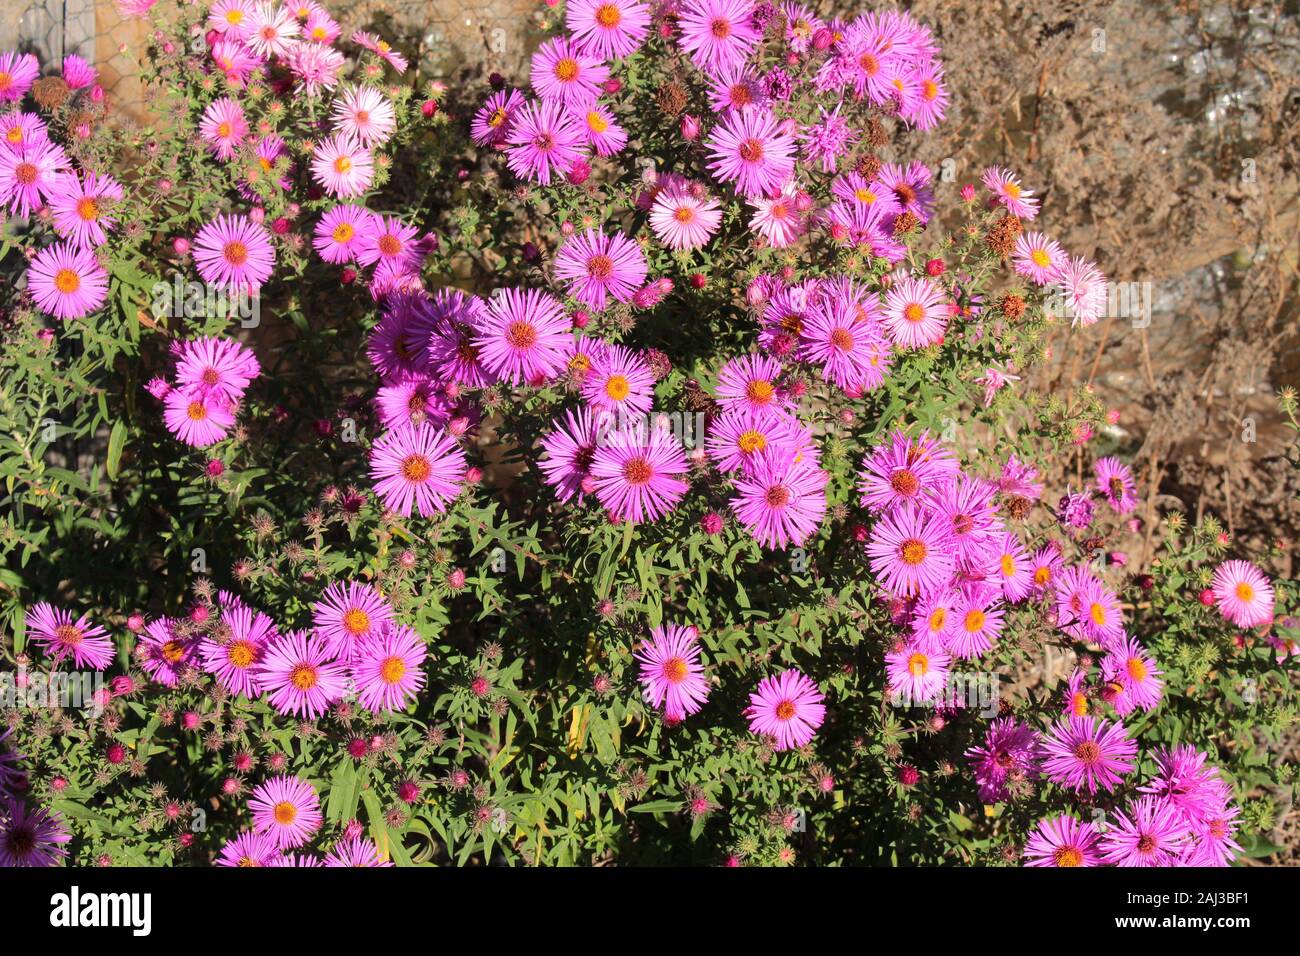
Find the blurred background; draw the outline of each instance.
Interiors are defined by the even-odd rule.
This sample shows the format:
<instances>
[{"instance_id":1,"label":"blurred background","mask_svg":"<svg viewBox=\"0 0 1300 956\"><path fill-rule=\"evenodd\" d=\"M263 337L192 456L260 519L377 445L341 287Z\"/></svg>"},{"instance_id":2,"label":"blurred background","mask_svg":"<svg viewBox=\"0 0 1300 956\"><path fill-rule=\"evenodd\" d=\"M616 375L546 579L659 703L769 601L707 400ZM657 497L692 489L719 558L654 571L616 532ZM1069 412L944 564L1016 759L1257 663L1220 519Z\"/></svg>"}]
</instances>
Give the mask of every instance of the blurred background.
<instances>
[{"instance_id":1,"label":"blurred background","mask_svg":"<svg viewBox=\"0 0 1300 956\"><path fill-rule=\"evenodd\" d=\"M1128 308L1081 335L1060 330L1049 364L1029 384L1064 394L1074 385L1092 385L1119 419L1096 441L1134 463L1149 518L1174 507L1194 518L1213 513L1243 544L1300 537L1300 469L1295 468L1295 436L1278 407L1279 390L1300 385L1300 221L1297 214L1300 136L1300 0L1273 3L1034 0L1011 2L918 0L904 6L933 26L942 44L952 98L948 120L933 134L908 140L908 152L954 183L974 182L991 162L1016 168L1045 201L1041 225L1074 253L1095 258L1111 280L1130 284ZM374 28L421 65L423 74L463 89L496 70L517 86L526 83L528 58L556 12L533 0L365 0L327 4L345 29ZM147 23L124 20L109 0L10 0L0 12L0 47L31 50L47 65L76 52L100 68L105 88L127 113L142 99L130 47L147 38ZM855 14L848 4L811 3L823 13Z\"/></svg>"}]
</instances>

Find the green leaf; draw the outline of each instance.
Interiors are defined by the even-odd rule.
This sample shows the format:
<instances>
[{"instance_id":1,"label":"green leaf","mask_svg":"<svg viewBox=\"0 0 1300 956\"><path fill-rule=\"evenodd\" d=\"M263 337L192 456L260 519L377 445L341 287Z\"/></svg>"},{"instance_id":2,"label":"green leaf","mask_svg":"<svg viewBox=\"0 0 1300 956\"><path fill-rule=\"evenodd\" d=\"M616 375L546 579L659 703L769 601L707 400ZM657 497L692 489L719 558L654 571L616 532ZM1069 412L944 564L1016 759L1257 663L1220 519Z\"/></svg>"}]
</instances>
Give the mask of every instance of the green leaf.
<instances>
[{"instance_id":1,"label":"green leaf","mask_svg":"<svg viewBox=\"0 0 1300 956\"><path fill-rule=\"evenodd\" d=\"M119 470L120 462L127 436L127 428L124 420L118 419L114 424L108 441L107 452L106 471L110 480L116 480Z\"/></svg>"}]
</instances>

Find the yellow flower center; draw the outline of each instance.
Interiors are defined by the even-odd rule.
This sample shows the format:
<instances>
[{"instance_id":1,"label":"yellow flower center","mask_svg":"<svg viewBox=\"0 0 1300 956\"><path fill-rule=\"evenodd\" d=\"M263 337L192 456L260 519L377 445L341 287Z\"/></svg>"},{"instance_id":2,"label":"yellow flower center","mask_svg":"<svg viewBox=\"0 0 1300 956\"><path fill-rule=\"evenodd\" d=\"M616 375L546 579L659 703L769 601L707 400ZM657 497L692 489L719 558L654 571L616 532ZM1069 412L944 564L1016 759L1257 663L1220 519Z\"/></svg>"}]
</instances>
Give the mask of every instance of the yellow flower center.
<instances>
[{"instance_id":1,"label":"yellow flower center","mask_svg":"<svg viewBox=\"0 0 1300 956\"><path fill-rule=\"evenodd\" d=\"M342 622L344 629L354 636L366 633L370 628L370 619L367 612L359 608L351 608L343 615Z\"/></svg>"},{"instance_id":2,"label":"yellow flower center","mask_svg":"<svg viewBox=\"0 0 1300 956\"><path fill-rule=\"evenodd\" d=\"M282 825L290 825L297 819L298 811L294 804L288 801L283 801L276 804L273 811L276 822Z\"/></svg>"},{"instance_id":3,"label":"yellow flower center","mask_svg":"<svg viewBox=\"0 0 1300 956\"><path fill-rule=\"evenodd\" d=\"M764 449L767 443L764 435L756 430L747 430L738 437L737 441L737 445L741 451L748 455L758 452Z\"/></svg>"},{"instance_id":4,"label":"yellow flower center","mask_svg":"<svg viewBox=\"0 0 1300 956\"><path fill-rule=\"evenodd\" d=\"M969 633L976 633L982 630L985 625L986 617L983 611L979 609L972 609L967 612L964 621L964 628Z\"/></svg>"},{"instance_id":5,"label":"yellow flower center","mask_svg":"<svg viewBox=\"0 0 1300 956\"><path fill-rule=\"evenodd\" d=\"M71 269L59 269L55 276L55 284L57 289L64 294L71 294L77 292L80 287L81 279L77 272Z\"/></svg>"},{"instance_id":6,"label":"yellow flower center","mask_svg":"<svg viewBox=\"0 0 1300 956\"><path fill-rule=\"evenodd\" d=\"M904 563L913 566L919 565L926 559L928 551L924 542L918 539L908 539L901 545L899 553Z\"/></svg>"},{"instance_id":7,"label":"yellow flower center","mask_svg":"<svg viewBox=\"0 0 1300 956\"><path fill-rule=\"evenodd\" d=\"M380 675L383 681L389 684L398 684L406 674L406 664L402 658L394 656L384 660L380 668Z\"/></svg>"},{"instance_id":8,"label":"yellow flower center","mask_svg":"<svg viewBox=\"0 0 1300 956\"><path fill-rule=\"evenodd\" d=\"M908 670L911 675L915 677L922 677L929 671L929 661L928 656L919 652L915 652L909 657L908 664Z\"/></svg>"},{"instance_id":9,"label":"yellow flower center","mask_svg":"<svg viewBox=\"0 0 1300 956\"><path fill-rule=\"evenodd\" d=\"M618 374L609 377L606 382L605 387L606 396L616 401L620 401L624 399L628 396L630 390L629 383L626 377Z\"/></svg>"},{"instance_id":10,"label":"yellow flower center","mask_svg":"<svg viewBox=\"0 0 1300 956\"><path fill-rule=\"evenodd\" d=\"M345 222L340 222L333 231L332 237L336 242L343 243L349 242L355 234L355 229L352 224Z\"/></svg>"}]
</instances>

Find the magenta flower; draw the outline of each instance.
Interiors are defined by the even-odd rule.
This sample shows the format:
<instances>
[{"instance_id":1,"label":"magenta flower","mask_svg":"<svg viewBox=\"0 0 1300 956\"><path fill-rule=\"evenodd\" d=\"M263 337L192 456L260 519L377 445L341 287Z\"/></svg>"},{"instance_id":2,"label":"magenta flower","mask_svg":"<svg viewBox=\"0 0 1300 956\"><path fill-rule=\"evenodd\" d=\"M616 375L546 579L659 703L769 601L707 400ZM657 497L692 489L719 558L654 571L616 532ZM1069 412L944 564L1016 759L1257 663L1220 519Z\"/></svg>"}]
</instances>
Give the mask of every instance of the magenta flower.
<instances>
[{"instance_id":1,"label":"magenta flower","mask_svg":"<svg viewBox=\"0 0 1300 956\"><path fill-rule=\"evenodd\" d=\"M698 196L690 189L666 188L658 191L650 210L649 221L655 236L668 248L678 250L700 248L707 244L721 224L722 210L718 200L703 192Z\"/></svg>"},{"instance_id":2,"label":"magenta flower","mask_svg":"<svg viewBox=\"0 0 1300 956\"><path fill-rule=\"evenodd\" d=\"M71 612L56 608L45 602L39 602L26 611L25 625L28 636L47 656L58 662L70 657L76 669L88 667L98 671L106 670L114 656L114 647L103 628L92 624L85 614L74 620Z\"/></svg>"},{"instance_id":3,"label":"magenta flower","mask_svg":"<svg viewBox=\"0 0 1300 956\"><path fill-rule=\"evenodd\" d=\"M386 508L405 518L411 515L413 507L425 518L444 513L461 491L467 466L464 452L450 434L427 423L408 425L387 432L372 445L369 456L371 477L376 491Z\"/></svg>"},{"instance_id":4,"label":"magenta flower","mask_svg":"<svg viewBox=\"0 0 1300 956\"><path fill-rule=\"evenodd\" d=\"M860 478L861 503L874 512L883 512L906 503L921 503L947 482L959 475L960 466L950 452L925 432L914 440L904 432L895 430L885 443L875 446L864 462Z\"/></svg>"},{"instance_id":5,"label":"magenta flower","mask_svg":"<svg viewBox=\"0 0 1300 956\"><path fill-rule=\"evenodd\" d=\"M706 143L710 148L709 169L720 182L734 183L736 191L747 198L756 198L767 194L778 193L794 173L795 139L768 109L730 113L721 120Z\"/></svg>"},{"instance_id":6,"label":"magenta flower","mask_svg":"<svg viewBox=\"0 0 1300 956\"><path fill-rule=\"evenodd\" d=\"M226 625L229 632L222 641L210 636L203 639L200 649L204 670L214 675L220 685L233 694L255 700L261 693L259 672L267 647L278 640L280 636L271 619L265 614L241 604L222 608L222 623Z\"/></svg>"},{"instance_id":7,"label":"magenta flower","mask_svg":"<svg viewBox=\"0 0 1300 956\"><path fill-rule=\"evenodd\" d=\"M20 102L33 85L40 74L39 60L32 53L0 52L0 103Z\"/></svg>"},{"instance_id":8,"label":"magenta flower","mask_svg":"<svg viewBox=\"0 0 1300 956\"><path fill-rule=\"evenodd\" d=\"M334 583L327 587L321 599L313 607L313 628L324 641L328 652L344 661L352 660L360 644L378 638L394 622L392 606L373 586L354 581Z\"/></svg>"},{"instance_id":9,"label":"magenta flower","mask_svg":"<svg viewBox=\"0 0 1300 956\"><path fill-rule=\"evenodd\" d=\"M924 595L948 585L954 571L951 537L941 517L909 504L897 508L880 518L872 528L866 548L872 572L889 592L897 596Z\"/></svg>"},{"instance_id":10,"label":"magenta flower","mask_svg":"<svg viewBox=\"0 0 1300 956\"><path fill-rule=\"evenodd\" d=\"M581 389L583 397L592 408L599 411L627 413L644 413L650 410L653 401L655 381L653 373L643 359L625 347L617 344L608 344L594 352Z\"/></svg>"},{"instance_id":11,"label":"magenta flower","mask_svg":"<svg viewBox=\"0 0 1300 956\"><path fill-rule=\"evenodd\" d=\"M1269 578L1250 562L1239 560L1230 560L1220 564L1214 571L1211 586L1218 608L1225 618L1240 627L1246 628L1260 626L1271 622L1274 615L1274 591Z\"/></svg>"},{"instance_id":12,"label":"magenta flower","mask_svg":"<svg viewBox=\"0 0 1300 956\"><path fill-rule=\"evenodd\" d=\"M1101 861L1098 845L1100 835L1092 823L1080 821L1069 815L1041 819L1027 841L1024 851L1026 866L1043 867L1092 867L1100 865Z\"/></svg>"},{"instance_id":13,"label":"magenta flower","mask_svg":"<svg viewBox=\"0 0 1300 956\"><path fill-rule=\"evenodd\" d=\"M358 237L354 248L356 261L362 265L387 264L398 267L417 267L424 257L418 241L418 230L395 216L387 217L373 215L368 228Z\"/></svg>"},{"instance_id":14,"label":"magenta flower","mask_svg":"<svg viewBox=\"0 0 1300 956\"><path fill-rule=\"evenodd\" d=\"M1068 261L1068 256L1058 242L1042 233L1030 232L1024 233L1017 238L1012 256L1012 264L1017 273L1028 278L1037 285L1041 286L1051 282L1058 267Z\"/></svg>"},{"instance_id":15,"label":"magenta flower","mask_svg":"<svg viewBox=\"0 0 1300 956\"><path fill-rule=\"evenodd\" d=\"M167 687L177 687L182 670L195 664L198 654L197 640L179 636L175 631L176 619L164 617L149 623L135 653L141 660L142 669L156 682Z\"/></svg>"},{"instance_id":16,"label":"magenta flower","mask_svg":"<svg viewBox=\"0 0 1300 956\"><path fill-rule=\"evenodd\" d=\"M1072 326L1085 327L1095 324L1107 311L1109 304L1107 280L1094 263L1081 257L1073 257L1062 262L1056 266L1050 282L1058 288L1060 297L1060 311L1071 318Z\"/></svg>"},{"instance_id":17,"label":"magenta flower","mask_svg":"<svg viewBox=\"0 0 1300 956\"><path fill-rule=\"evenodd\" d=\"M510 89L493 92L476 113L471 122L471 139L478 146L503 147L513 129L515 118L527 102L520 90Z\"/></svg>"},{"instance_id":18,"label":"magenta flower","mask_svg":"<svg viewBox=\"0 0 1300 956\"><path fill-rule=\"evenodd\" d=\"M269 644L256 673L256 679L270 704L281 714L287 716L300 716L308 720L314 720L322 715L334 704L343 698L347 689L347 671L343 664L336 661L323 640L305 631L294 631L285 634Z\"/></svg>"},{"instance_id":19,"label":"magenta flower","mask_svg":"<svg viewBox=\"0 0 1300 956\"><path fill-rule=\"evenodd\" d=\"M350 204L339 204L324 214L314 230L313 246L324 261L334 264L341 264L355 259L363 242L374 228L374 214L364 207Z\"/></svg>"},{"instance_id":20,"label":"magenta flower","mask_svg":"<svg viewBox=\"0 0 1300 956\"><path fill-rule=\"evenodd\" d=\"M607 434L605 442L597 447L592 460L591 475L595 484L595 494L601 503L616 519L634 522L654 521L673 510L689 487L679 476L687 472L688 467L682 447L670 430L635 422L627 427Z\"/></svg>"},{"instance_id":21,"label":"magenta flower","mask_svg":"<svg viewBox=\"0 0 1300 956\"><path fill-rule=\"evenodd\" d=\"M639 246L621 233L607 235L593 227L568 239L557 254L554 265L555 278L567 283L567 291L581 303L596 311L604 311L609 296L619 302L629 302L637 290L645 281L647 274L646 260Z\"/></svg>"},{"instance_id":22,"label":"magenta flower","mask_svg":"<svg viewBox=\"0 0 1300 956\"><path fill-rule=\"evenodd\" d=\"M371 839L360 836L341 839L325 857L323 863L325 867L369 868L376 867L393 867L392 861L380 858L377 847Z\"/></svg>"},{"instance_id":23,"label":"magenta flower","mask_svg":"<svg viewBox=\"0 0 1300 956\"><path fill-rule=\"evenodd\" d=\"M1108 722L1096 717L1068 715L1058 720L1043 743L1043 772L1053 782L1093 795L1100 789L1110 791L1120 784L1123 776L1132 771L1137 749L1136 743L1127 737L1124 726L1117 721Z\"/></svg>"},{"instance_id":24,"label":"magenta flower","mask_svg":"<svg viewBox=\"0 0 1300 956\"><path fill-rule=\"evenodd\" d=\"M931 280L904 277L894 283L886 294L883 321L892 341L901 348L921 348L935 344L944 336L948 317L948 303L944 292Z\"/></svg>"},{"instance_id":25,"label":"magenta flower","mask_svg":"<svg viewBox=\"0 0 1300 956\"><path fill-rule=\"evenodd\" d=\"M345 133L339 132L319 144L314 151L310 166L315 181L332 196L346 199L361 195L370 188L374 177L374 159L370 150Z\"/></svg>"},{"instance_id":26,"label":"magenta flower","mask_svg":"<svg viewBox=\"0 0 1300 956\"><path fill-rule=\"evenodd\" d=\"M566 367L572 327L562 305L554 296L536 289L501 288L496 290L474 328L473 345L484 368L499 379L514 384L538 384L559 374Z\"/></svg>"},{"instance_id":27,"label":"magenta flower","mask_svg":"<svg viewBox=\"0 0 1300 956\"><path fill-rule=\"evenodd\" d=\"M257 787L250 796L249 803L255 830L273 839L280 850L302 846L321 825L323 819L317 793L310 783L295 776L280 775L270 779Z\"/></svg>"},{"instance_id":28,"label":"magenta flower","mask_svg":"<svg viewBox=\"0 0 1300 956\"><path fill-rule=\"evenodd\" d=\"M81 318L99 309L106 301L108 290L108 275L91 251L60 241L42 250L32 261L27 273L28 289L34 301L41 310L63 320Z\"/></svg>"},{"instance_id":29,"label":"magenta flower","mask_svg":"<svg viewBox=\"0 0 1300 956\"><path fill-rule=\"evenodd\" d=\"M396 128L396 118L393 103L378 89L368 84L349 88L335 99L331 112L335 130L353 139L363 147L372 148L382 145L391 137Z\"/></svg>"},{"instance_id":30,"label":"magenta flower","mask_svg":"<svg viewBox=\"0 0 1300 956\"><path fill-rule=\"evenodd\" d=\"M235 420L234 408L227 399L215 394L209 394L181 389L172 389L164 399L164 423L170 432L181 441L194 447L207 447L223 439Z\"/></svg>"},{"instance_id":31,"label":"magenta flower","mask_svg":"<svg viewBox=\"0 0 1300 956\"><path fill-rule=\"evenodd\" d=\"M769 448L790 449L799 454L812 456L815 452L811 434L794 417L783 413L763 413L743 407L726 412L711 422L706 441L706 450L722 472L742 471L748 475L758 454Z\"/></svg>"},{"instance_id":32,"label":"magenta flower","mask_svg":"<svg viewBox=\"0 0 1300 956\"><path fill-rule=\"evenodd\" d=\"M628 137L626 131L616 120L612 111L604 105L593 103L584 109L571 111L576 121L583 129L587 143L599 156L606 157L615 155L626 146Z\"/></svg>"},{"instance_id":33,"label":"magenta flower","mask_svg":"<svg viewBox=\"0 0 1300 956\"><path fill-rule=\"evenodd\" d=\"M1162 673L1149 653L1135 639L1129 638L1111 646L1102 660L1103 679L1120 688L1113 701L1117 714L1125 716L1138 708L1148 712L1158 705L1163 695L1163 682L1160 678Z\"/></svg>"},{"instance_id":34,"label":"magenta flower","mask_svg":"<svg viewBox=\"0 0 1300 956\"><path fill-rule=\"evenodd\" d=\"M650 641L641 643L634 655L640 667L639 677L646 703L657 709L662 708L665 720L675 723L699 711L708 698L709 686L701 664L697 629L692 626L667 625L653 629Z\"/></svg>"},{"instance_id":35,"label":"magenta flower","mask_svg":"<svg viewBox=\"0 0 1300 956\"><path fill-rule=\"evenodd\" d=\"M754 6L751 0L686 0L678 16L677 24L680 31L679 44L690 56L696 67L714 76L724 75L742 65L762 36L752 21Z\"/></svg>"},{"instance_id":36,"label":"magenta flower","mask_svg":"<svg viewBox=\"0 0 1300 956\"><path fill-rule=\"evenodd\" d=\"M966 594L959 598L952 610L951 621L945 635L945 647L955 656L961 659L979 658L989 651L1000 635L1003 624L1004 612L996 603L990 606L985 604L981 594ZM988 590L975 588L970 591Z\"/></svg>"},{"instance_id":37,"label":"magenta flower","mask_svg":"<svg viewBox=\"0 0 1300 956\"><path fill-rule=\"evenodd\" d=\"M985 803L996 803L1006 800L1010 796L1007 786L1008 779L1031 780L1038 775L1039 735L1031 727L1013 717L1002 717L991 722L981 745L969 748L965 755L972 765L974 779L979 786L979 797Z\"/></svg>"},{"instance_id":38,"label":"magenta flower","mask_svg":"<svg viewBox=\"0 0 1300 956\"><path fill-rule=\"evenodd\" d=\"M1171 802L1161 797L1144 795L1131 802L1127 813L1117 810L1114 821L1102 834L1099 845L1103 862L1122 867L1167 867L1177 865L1192 839L1193 835L1186 819Z\"/></svg>"},{"instance_id":39,"label":"magenta flower","mask_svg":"<svg viewBox=\"0 0 1300 956\"><path fill-rule=\"evenodd\" d=\"M780 362L772 358L755 353L750 354L728 361L719 372L717 392L719 404L728 411L746 408L760 414L793 411L793 404L787 395L777 389L776 383L783 370Z\"/></svg>"},{"instance_id":40,"label":"magenta flower","mask_svg":"<svg viewBox=\"0 0 1300 956\"><path fill-rule=\"evenodd\" d=\"M649 31L650 19L649 6L639 0L571 0L566 6L566 26L580 48L588 54L605 59L625 58L636 51L644 41Z\"/></svg>"},{"instance_id":41,"label":"magenta flower","mask_svg":"<svg viewBox=\"0 0 1300 956\"><path fill-rule=\"evenodd\" d=\"M21 800L12 798L0 806L0 867L8 868L31 867L51 867L59 865L67 856L66 844L72 839L58 814L39 806L32 810Z\"/></svg>"},{"instance_id":42,"label":"magenta flower","mask_svg":"<svg viewBox=\"0 0 1300 956\"><path fill-rule=\"evenodd\" d=\"M1134 481L1130 469L1116 458L1103 456L1094 463L1094 472L1096 476L1096 487L1099 493L1104 496L1111 507L1117 514L1126 514L1132 512L1137 504Z\"/></svg>"},{"instance_id":43,"label":"magenta flower","mask_svg":"<svg viewBox=\"0 0 1300 956\"><path fill-rule=\"evenodd\" d=\"M600 422L600 417L585 406L576 410L567 410L563 420L557 419L552 422L552 430L544 435L540 443L546 455L538 463L546 482L553 487L559 500L568 501L576 496L580 502L585 492L597 446L606 428Z\"/></svg>"},{"instance_id":44,"label":"magenta flower","mask_svg":"<svg viewBox=\"0 0 1300 956\"><path fill-rule=\"evenodd\" d=\"M731 500L731 507L737 518L760 544L766 547L784 549L791 544L801 545L818 530L826 511L825 487L830 477L806 456L800 457L795 448L767 448L755 454L746 473L734 479L736 494Z\"/></svg>"},{"instance_id":45,"label":"magenta flower","mask_svg":"<svg viewBox=\"0 0 1300 956\"><path fill-rule=\"evenodd\" d=\"M206 395L224 399L229 403L238 403L253 379L260 375L260 365L251 350L231 338L201 337L181 343L175 376L177 387Z\"/></svg>"},{"instance_id":46,"label":"magenta flower","mask_svg":"<svg viewBox=\"0 0 1300 956\"><path fill-rule=\"evenodd\" d=\"M945 690L949 678L951 657L941 651L924 649L919 643L911 644L905 643L897 646L885 655L886 673L890 692L908 703L915 704L937 702Z\"/></svg>"},{"instance_id":47,"label":"magenta flower","mask_svg":"<svg viewBox=\"0 0 1300 956\"><path fill-rule=\"evenodd\" d=\"M219 856L214 862L214 866L247 868L260 867L270 867L282 854L273 836L253 831L245 831L226 843L223 847Z\"/></svg>"},{"instance_id":48,"label":"magenta flower","mask_svg":"<svg viewBox=\"0 0 1300 956\"><path fill-rule=\"evenodd\" d=\"M112 229L116 222L110 214L113 204L122 200L124 195L122 186L111 177L88 172L83 179L70 175L63 178L64 189L51 197L50 206L54 216L53 221L56 231L77 247L91 250L107 241L106 229Z\"/></svg>"},{"instance_id":49,"label":"magenta flower","mask_svg":"<svg viewBox=\"0 0 1300 956\"><path fill-rule=\"evenodd\" d=\"M584 110L596 102L603 84L610 78L609 68L603 63L604 57L589 55L583 52L579 45L566 36L560 35L542 43L532 57L530 75L530 81L535 92L544 100L557 102L572 110Z\"/></svg>"},{"instance_id":50,"label":"magenta flower","mask_svg":"<svg viewBox=\"0 0 1300 956\"><path fill-rule=\"evenodd\" d=\"M552 178L565 175L582 156L583 132L561 103L550 101L529 102L518 111L506 140L508 154L507 165L520 178L535 180L545 186L550 185Z\"/></svg>"},{"instance_id":51,"label":"magenta flower","mask_svg":"<svg viewBox=\"0 0 1300 956\"><path fill-rule=\"evenodd\" d=\"M755 692L750 695L750 705L745 712L751 732L775 737L775 750L780 751L802 747L810 742L825 718L824 698L815 682L797 670L789 669L776 676L764 678Z\"/></svg>"},{"instance_id":52,"label":"magenta flower","mask_svg":"<svg viewBox=\"0 0 1300 956\"><path fill-rule=\"evenodd\" d=\"M426 656L425 643L413 629L402 625L385 625L377 635L359 640L351 660L351 676L361 705L373 713L402 710L416 698L425 681L422 666Z\"/></svg>"},{"instance_id":53,"label":"magenta flower","mask_svg":"<svg viewBox=\"0 0 1300 956\"><path fill-rule=\"evenodd\" d=\"M223 97L214 101L205 108L200 123L199 134L219 160L228 161L233 158L249 132L249 126L242 107L237 101L230 97Z\"/></svg>"},{"instance_id":54,"label":"magenta flower","mask_svg":"<svg viewBox=\"0 0 1300 956\"><path fill-rule=\"evenodd\" d=\"M277 258L266 227L242 215L220 215L200 229L193 243L193 256L200 275L205 282L215 284L237 295L247 292L256 292L271 276Z\"/></svg>"},{"instance_id":55,"label":"magenta flower","mask_svg":"<svg viewBox=\"0 0 1300 956\"><path fill-rule=\"evenodd\" d=\"M1033 220L1037 214L1039 201L1033 197L1032 192L1023 188L1018 178L1011 171L1001 167L989 167L984 171L982 182L991 193L995 202L1006 207L1010 213L1024 220Z\"/></svg>"}]
</instances>

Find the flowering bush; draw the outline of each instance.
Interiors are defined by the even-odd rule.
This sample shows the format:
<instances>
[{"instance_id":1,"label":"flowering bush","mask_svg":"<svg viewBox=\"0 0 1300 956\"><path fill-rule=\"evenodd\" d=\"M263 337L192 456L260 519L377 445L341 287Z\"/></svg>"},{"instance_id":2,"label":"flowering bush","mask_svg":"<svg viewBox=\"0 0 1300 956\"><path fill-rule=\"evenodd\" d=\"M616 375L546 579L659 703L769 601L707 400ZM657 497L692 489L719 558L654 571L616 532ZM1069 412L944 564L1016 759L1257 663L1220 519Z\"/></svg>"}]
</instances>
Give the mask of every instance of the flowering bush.
<instances>
[{"instance_id":1,"label":"flowering bush","mask_svg":"<svg viewBox=\"0 0 1300 956\"><path fill-rule=\"evenodd\" d=\"M827 20L797 2L576 0L555 9L524 89L498 77L452 94L371 33L345 31L320 5L221 0L211 5L130 3L155 28L143 58L152 126L114 126L93 70L73 57L47 78L30 55L0 58L0 201L7 205L4 374L6 695L0 757L0 862L372 866L429 862L786 864L794 862L1217 865L1273 853L1274 814L1295 785L1273 756L1295 713L1296 585L1263 572L1277 552L1235 558L1214 520L1143 525L1138 482L1103 433L1106 407L1092 391L1040 395L1018 385L1046 355L1048 330L1067 322L1082 336L1107 311L1107 280L1035 227L1041 203L1013 170L989 167L978 184L949 182L908 157L908 141L945 120L948 79L932 29L894 8ZM1123 549L1140 534L1157 548L1145 567Z\"/></svg>"}]
</instances>

